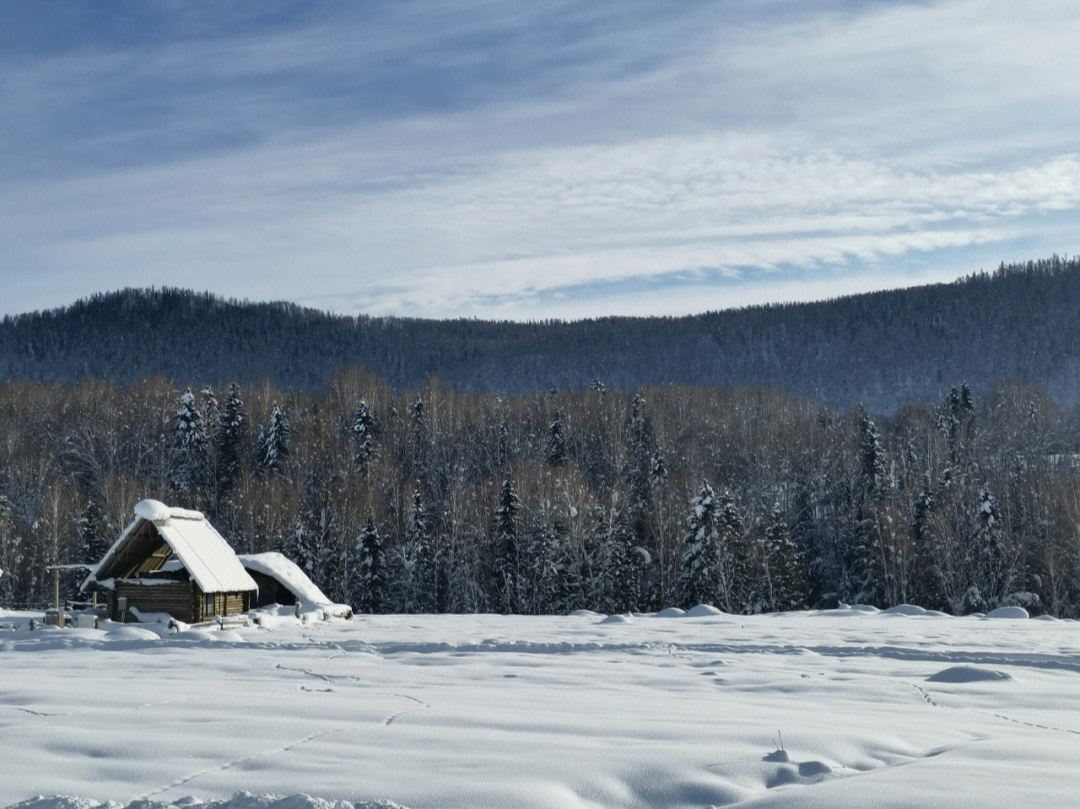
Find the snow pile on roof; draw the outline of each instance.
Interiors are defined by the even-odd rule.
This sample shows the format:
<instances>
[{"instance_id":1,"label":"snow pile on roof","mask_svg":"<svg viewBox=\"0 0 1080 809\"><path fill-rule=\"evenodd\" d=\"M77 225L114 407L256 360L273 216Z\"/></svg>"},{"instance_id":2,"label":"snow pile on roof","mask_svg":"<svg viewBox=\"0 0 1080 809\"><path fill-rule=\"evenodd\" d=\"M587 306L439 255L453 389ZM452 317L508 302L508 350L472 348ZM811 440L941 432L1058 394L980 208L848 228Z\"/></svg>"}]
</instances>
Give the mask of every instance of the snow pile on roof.
<instances>
[{"instance_id":1,"label":"snow pile on roof","mask_svg":"<svg viewBox=\"0 0 1080 809\"><path fill-rule=\"evenodd\" d=\"M201 512L168 507L156 500L142 500L135 506L135 518L108 552L84 585L97 577L100 571L108 579L110 572L109 566L125 542L139 524L146 521L153 523L156 530L204 593L257 591L257 585L237 558L233 550Z\"/></svg>"},{"instance_id":2,"label":"snow pile on roof","mask_svg":"<svg viewBox=\"0 0 1080 809\"><path fill-rule=\"evenodd\" d=\"M170 518L170 509L159 501L151 499L144 499L136 504L134 508L135 517L154 522L164 521Z\"/></svg>"},{"instance_id":3,"label":"snow pile on roof","mask_svg":"<svg viewBox=\"0 0 1080 809\"><path fill-rule=\"evenodd\" d=\"M236 557L244 568L273 578L292 593L303 608L315 608L331 606L332 602L297 565L279 552L267 552L256 554L243 554Z\"/></svg>"}]
</instances>

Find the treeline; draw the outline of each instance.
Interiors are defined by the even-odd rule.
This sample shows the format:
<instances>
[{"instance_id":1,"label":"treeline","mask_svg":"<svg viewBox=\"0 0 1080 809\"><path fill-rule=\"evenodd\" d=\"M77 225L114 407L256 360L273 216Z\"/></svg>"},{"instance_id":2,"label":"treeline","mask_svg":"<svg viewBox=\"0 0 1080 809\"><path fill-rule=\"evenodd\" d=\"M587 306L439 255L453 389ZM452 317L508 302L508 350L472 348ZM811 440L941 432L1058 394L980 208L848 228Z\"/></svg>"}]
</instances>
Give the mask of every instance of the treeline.
<instances>
[{"instance_id":1,"label":"treeline","mask_svg":"<svg viewBox=\"0 0 1080 809\"><path fill-rule=\"evenodd\" d=\"M356 364L386 378L394 391L417 390L434 374L455 390L519 396L550 390L582 390L597 376L613 390L631 391L647 386L775 387L847 410L862 402L871 413L891 413L907 402L938 402L957 379L968 379L976 395L985 396L999 380L1019 379L1041 387L1063 406L1080 401L1080 262L1055 258L973 275L958 282L841 298L828 302L754 307L690 317L612 318L574 322L524 323L336 316L292 305L231 301L181 290L131 290L99 295L62 309L7 318L0 322L0 378L74 383L91 377L129 385L159 374L182 386L232 380L251 385L268 378L284 390L321 390L342 368Z\"/></svg>"},{"instance_id":2,"label":"treeline","mask_svg":"<svg viewBox=\"0 0 1080 809\"><path fill-rule=\"evenodd\" d=\"M556 613L585 608L611 613L708 602L731 612L759 612L851 601L886 606L907 602L960 614L1012 603L1064 617L1080 615L1080 420L1038 389L1011 384L978 399L962 384L932 406L907 405L883 421L858 408L844 413L773 390L728 390L672 386L619 394L597 382L587 390L511 398L454 392L432 381L420 390L396 395L384 380L354 369L339 373L320 393L284 392L271 384L185 391L160 378L122 389L104 381L65 385L10 381L0 389L0 605L44 604L51 594L46 564L96 561L131 518L133 503L146 497L204 511L238 551L280 550L299 562L328 594L363 611L482 611Z\"/></svg>"}]
</instances>

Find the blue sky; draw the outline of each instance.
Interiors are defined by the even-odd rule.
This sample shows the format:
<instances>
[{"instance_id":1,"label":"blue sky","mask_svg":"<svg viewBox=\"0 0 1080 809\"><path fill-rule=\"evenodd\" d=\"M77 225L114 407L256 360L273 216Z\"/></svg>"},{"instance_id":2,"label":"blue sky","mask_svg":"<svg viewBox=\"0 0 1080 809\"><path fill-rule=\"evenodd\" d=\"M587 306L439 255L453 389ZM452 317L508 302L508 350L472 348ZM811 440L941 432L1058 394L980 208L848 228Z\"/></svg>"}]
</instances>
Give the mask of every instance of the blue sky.
<instances>
[{"instance_id":1,"label":"blue sky","mask_svg":"<svg viewBox=\"0 0 1080 809\"><path fill-rule=\"evenodd\" d=\"M347 313L530 318L689 313L767 301L800 300L947 279L1012 260L1077 252L1080 176L1080 6L1072 2L720 2L386 2L344 3L0 2L0 268L6 313L60 305L96 291L132 286L183 286L257 300L282 299Z\"/></svg>"}]
</instances>

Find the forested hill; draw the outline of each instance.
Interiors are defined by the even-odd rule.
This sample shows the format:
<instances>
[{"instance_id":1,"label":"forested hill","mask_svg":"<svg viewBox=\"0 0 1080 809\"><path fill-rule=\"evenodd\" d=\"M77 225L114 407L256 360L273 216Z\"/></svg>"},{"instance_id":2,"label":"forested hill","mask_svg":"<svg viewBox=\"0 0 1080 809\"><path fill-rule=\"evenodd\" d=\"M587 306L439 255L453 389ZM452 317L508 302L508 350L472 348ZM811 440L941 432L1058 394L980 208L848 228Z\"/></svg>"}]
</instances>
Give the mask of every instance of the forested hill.
<instances>
[{"instance_id":1,"label":"forested hill","mask_svg":"<svg viewBox=\"0 0 1080 809\"><path fill-rule=\"evenodd\" d=\"M775 387L844 407L861 402L873 411L888 412L907 401L937 402L951 385L967 380L978 394L1000 380L1025 380L1042 386L1058 401L1069 405L1080 399L1080 259L1053 259L972 275L958 282L846 297L819 303L762 306L679 318L608 318L584 321L527 323L336 316L288 304L240 302L182 290L131 290L97 295L61 309L5 318L0 326L0 377L70 382L93 376L125 384L162 374L179 384L272 379L284 389L317 389L342 367L357 364L384 377L397 389L417 388L435 373L446 387L517 394L550 389L579 389L598 379L610 388L627 389L672 382L727 387Z\"/></svg>"}]
</instances>

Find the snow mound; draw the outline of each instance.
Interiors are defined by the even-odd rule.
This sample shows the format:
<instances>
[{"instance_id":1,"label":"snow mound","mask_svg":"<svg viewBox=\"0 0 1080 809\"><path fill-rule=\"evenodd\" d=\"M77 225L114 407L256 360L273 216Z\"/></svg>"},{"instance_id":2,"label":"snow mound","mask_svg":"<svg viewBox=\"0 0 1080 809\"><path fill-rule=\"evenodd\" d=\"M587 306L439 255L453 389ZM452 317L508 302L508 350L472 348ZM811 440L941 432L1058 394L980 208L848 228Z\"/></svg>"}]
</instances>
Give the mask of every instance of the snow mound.
<instances>
[{"instance_id":1,"label":"snow mound","mask_svg":"<svg viewBox=\"0 0 1080 809\"><path fill-rule=\"evenodd\" d=\"M133 626L117 625L114 627L108 627L105 631L105 638L110 641L121 640L150 640L155 641L160 639L160 635L152 630L145 628Z\"/></svg>"},{"instance_id":2,"label":"snow mound","mask_svg":"<svg viewBox=\"0 0 1080 809\"><path fill-rule=\"evenodd\" d=\"M258 626L264 629L271 630L286 626L299 624L298 620L293 613L280 614L265 608L255 612L252 617L253 623Z\"/></svg>"},{"instance_id":3,"label":"snow mound","mask_svg":"<svg viewBox=\"0 0 1080 809\"><path fill-rule=\"evenodd\" d=\"M686 615L685 611L676 607L669 607L654 613L655 617L667 618L682 617Z\"/></svg>"},{"instance_id":4,"label":"snow mound","mask_svg":"<svg viewBox=\"0 0 1080 809\"><path fill-rule=\"evenodd\" d=\"M1011 680L1012 676L1005 672L968 665L959 665L947 668L928 677L926 681L956 684L965 683L991 681L1004 681Z\"/></svg>"},{"instance_id":5,"label":"snow mound","mask_svg":"<svg viewBox=\"0 0 1080 809\"><path fill-rule=\"evenodd\" d=\"M724 614L720 610L711 605L705 604L698 604L685 612L686 617L695 617L716 616Z\"/></svg>"},{"instance_id":6,"label":"snow mound","mask_svg":"<svg viewBox=\"0 0 1080 809\"><path fill-rule=\"evenodd\" d=\"M177 632L169 636L170 639L182 641L211 642L235 642L243 640L241 636L234 632L225 630L221 631L214 631L199 629L190 629Z\"/></svg>"},{"instance_id":7,"label":"snow mound","mask_svg":"<svg viewBox=\"0 0 1080 809\"><path fill-rule=\"evenodd\" d=\"M927 614L927 610L915 605L903 604L884 609L883 614L896 615L919 616L923 616Z\"/></svg>"},{"instance_id":8,"label":"snow mound","mask_svg":"<svg viewBox=\"0 0 1080 809\"><path fill-rule=\"evenodd\" d=\"M631 617L627 615L614 614L606 617L599 621L600 624L629 624L634 622Z\"/></svg>"},{"instance_id":9,"label":"snow mound","mask_svg":"<svg viewBox=\"0 0 1080 809\"><path fill-rule=\"evenodd\" d=\"M837 608L822 609L814 614L821 616L847 618L856 617L873 614L881 614L881 610L871 605L862 604L850 605L839 601Z\"/></svg>"},{"instance_id":10,"label":"snow mound","mask_svg":"<svg viewBox=\"0 0 1080 809\"><path fill-rule=\"evenodd\" d=\"M590 618L598 618L602 617L600 613L585 609L574 610L570 615L571 617Z\"/></svg>"},{"instance_id":11,"label":"snow mound","mask_svg":"<svg viewBox=\"0 0 1080 809\"><path fill-rule=\"evenodd\" d=\"M1025 619L1029 618L1029 614L1027 610L1022 607L1016 606L1007 606L998 608L986 613L985 617L990 618Z\"/></svg>"},{"instance_id":12,"label":"snow mound","mask_svg":"<svg viewBox=\"0 0 1080 809\"><path fill-rule=\"evenodd\" d=\"M353 803L348 801L328 801L301 793L285 797L238 792L232 798L225 800L204 802L192 797L179 798L172 802L143 799L133 801L126 806L115 802L103 804L97 801L69 796L37 796L12 805L8 809L99 809L168 809L197 806L201 809L405 809L401 805L390 801L380 801Z\"/></svg>"},{"instance_id":13,"label":"snow mound","mask_svg":"<svg viewBox=\"0 0 1080 809\"><path fill-rule=\"evenodd\" d=\"M37 796L12 805L9 809L91 809L102 805L95 801L71 796L58 796L49 797Z\"/></svg>"}]
</instances>

